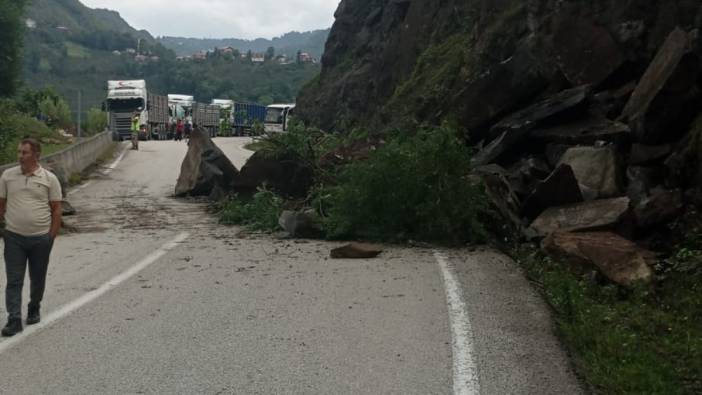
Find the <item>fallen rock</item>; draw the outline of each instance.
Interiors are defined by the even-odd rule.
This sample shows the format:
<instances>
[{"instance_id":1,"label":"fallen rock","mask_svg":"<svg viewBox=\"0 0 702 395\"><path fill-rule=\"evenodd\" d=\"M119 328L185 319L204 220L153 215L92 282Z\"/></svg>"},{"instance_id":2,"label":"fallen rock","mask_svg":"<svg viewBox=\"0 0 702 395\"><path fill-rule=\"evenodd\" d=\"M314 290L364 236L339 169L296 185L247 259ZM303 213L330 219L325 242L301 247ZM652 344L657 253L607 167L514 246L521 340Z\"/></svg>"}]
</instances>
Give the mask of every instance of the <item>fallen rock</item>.
<instances>
[{"instance_id":1,"label":"fallen rock","mask_svg":"<svg viewBox=\"0 0 702 395\"><path fill-rule=\"evenodd\" d=\"M76 215L77 212L73 206L66 200L62 200L61 204L62 212L62 216L71 216Z\"/></svg>"},{"instance_id":2,"label":"fallen rock","mask_svg":"<svg viewBox=\"0 0 702 395\"><path fill-rule=\"evenodd\" d=\"M654 146L650 146L641 144L633 144L632 147L629 160L629 164L633 166L639 166L654 163L666 158L671 154L672 150L671 145L667 144Z\"/></svg>"},{"instance_id":3,"label":"fallen rock","mask_svg":"<svg viewBox=\"0 0 702 395\"><path fill-rule=\"evenodd\" d=\"M608 198L620 195L619 168L620 162L614 146L607 146L603 147L575 147L566 151L561 158L560 163L569 165L572 169L579 184L585 200L592 200L600 198Z\"/></svg>"},{"instance_id":4,"label":"fallen rock","mask_svg":"<svg viewBox=\"0 0 702 395\"><path fill-rule=\"evenodd\" d=\"M296 211L291 211L287 210L282 212L279 218L279 225L292 237L312 238L319 237L322 233L322 231L319 218L314 210Z\"/></svg>"},{"instance_id":5,"label":"fallen rock","mask_svg":"<svg viewBox=\"0 0 702 395\"><path fill-rule=\"evenodd\" d=\"M698 70L689 70L683 65L685 56L692 50L693 36L679 28L671 32L644 74L623 111L622 118L628 122L638 142L650 144L657 144L677 138L674 133L670 133L672 125L677 125L686 114L684 104L690 100L690 95L695 89ZM672 82L677 87L666 93L666 88ZM681 74L676 77L676 71Z\"/></svg>"},{"instance_id":6,"label":"fallen rock","mask_svg":"<svg viewBox=\"0 0 702 395\"><path fill-rule=\"evenodd\" d=\"M522 208L523 215L531 221L545 210L550 207L558 207L583 202L583 197L572 169L569 165L563 164L556 169L547 179L537 185L533 193L526 199Z\"/></svg>"},{"instance_id":7,"label":"fallen rock","mask_svg":"<svg viewBox=\"0 0 702 395\"><path fill-rule=\"evenodd\" d=\"M659 185L664 181L665 175L665 169L661 167L653 167L631 166L627 168L626 174L628 182L627 191L627 195L635 206L637 204L642 200L648 196L651 189L657 185Z\"/></svg>"},{"instance_id":8,"label":"fallen rock","mask_svg":"<svg viewBox=\"0 0 702 395\"><path fill-rule=\"evenodd\" d=\"M530 130L539 126L540 123L568 111L583 107L587 99L590 92L590 86L582 86L562 91L556 95L530 106L511 115L497 123L491 128L489 138L496 138L505 132L514 133L520 131Z\"/></svg>"},{"instance_id":9,"label":"fallen rock","mask_svg":"<svg viewBox=\"0 0 702 395\"><path fill-rule=\"evenodd\" d=\"M551 171L547 163L541 159L534 157L521 158L522 159L509 168L508 178L515 192L521 195L526 195L534 189L535 185L548 177Z\"/></svg>"},{"instance_id":10,"label":"fallen rock","mask_svg":"<svg viewBox=\"0 0 702 395\"><path fill-rule=\"evenodd\" d=\"M474 169L473 172L482 182L486 194L492 206L503 218L511 227L513 232L517 233L522 230L523 224L519 216L520 208L521 204L519 199L506 176L506 172L502 167L493 164Z\"/></svg>"},{"instance_id":11,"label":"fallen rock","mask_svg":"<svg viewBox=\"0 0 702 395\"><path fill-rule=\"evenodd\" d=\"M514 148L519 146L528 136L528 130L513 130L511 131L505 131L500 135L489 143L474 155L471 159L471 165L475 167L487 165L496 162L499 158L508 153Z\"/></svg>"},{"instance_id":12,"label":"fallen rock","mask_svg":"<svg viewBox=\"0 0 702 395\"><path fill-rule=\"evenodd\" d=\"M354 243L356 242L337 248L336 248L331 251L330 257L334 259L365 259L374 258L383 252L382 248L373 244L361 243Z\"/></svg>"},{"instance_id":13,"label":"fallen rock","mask_svg":"<svg viewBox=\"0 0 702 395\"><path fill-rule=\"evenodd\" d=\"M639 247L632 242L616 234L609 232L578 233L556 232L545 239L542 243L542 249L554 259L565 261L572 265L580 265L582 269L595 268L609 280L623 286L631 286L638 282L650 282L653 276L653 272L649 264L654 258L653 253Z\"/></svg>"},{"instance_id":14,"label":"fallen rock","mask_svg":"<svg viewBox=\"0 0 702 395\"><path fill-rule=\"evenodd\" d=\"M175 190L175 196L179 197L190 196L209 196L217 184L225 191L231 190L233 182L239 174L236 168L222 151L212 141L206 130L199 127L191 132L188 151L182 164L180 173Z\"/></svg>"},{"instance_id":15,"label":"fallen rock","mask_svg":"<svg viewBox=\"0 0 702 395\"><path fill-rule=\"evenodd\" d=\"M622 123L613 121L603 118L591 118L572 123L560 125L545 129L535 130L530 133L531 136L547 143L553 143L573 145L593 145L598 141L604 141L618 144L627 143L630 139L630 128L626 125Z\"/></svg>"},{"instance_id":16,"label":"fallen rock","mask_svg":"<svg viewBox=\"0 0 702 395\"><path fill-rule=\"evenodd\" d=\"M644 229L657 225L664 224L676 218L683 209L683 194L681 190L666 190L662 188L656 188L651 191L650 195L642 199L634 206L633 211L637 226Z\"/></svg>"},{"instance_id":17,"label":"fallen rock","mask_svg":"<svg viewBox=\"0 0 702 395\"><path fill-rule=\"evenodd\" d=\"M546 144L545 155L549 164L553 168L557 167L563 155L567 150L571 148L570 146L563 144Z\"/></svg>"},{"instance_id":18,"label":"fallen rock","mask_svg":"<svg viewBox=\"0 0 702 395\"><path fill-rule=\"evenodd\" d=\"M625 59L613 37L605 27L596 25L591 21L581 15L563 12L556 15L554 38L553 42L556 58L559 66L566 78L574 85L590 84L596 85L602 82L619 68L624 63Z\"/></svg>"},{"instance_id":19,"label":"fallen rock","mask_svg":"<svg viewBox=\"0 0 702 395\"><path fill-rule=\"evenodd\" d=\"M630 200L626 197L612 199L598 200L560 207L552 207L543 212L537 219L533 221L530 227L530 233L538 237L542 237L558 231L582 231L602 229L612 227L618 224L625 216L629 212Z\"/></svg>"},{"instance_id":20,"label":"fallen rock","mask_svg":"<svg viewBox=\"0 0 702 395\"><path fill-rule=\"evenodd\" d=\"M313 170L296 157L271 157L259 151L255 153L249 159L242 169L239 175L234 181L234 192L244 195L250 195L255 193L259 187L264 185L279 194L286 197L297 198L305 197L313 182Z\"/></svg>"}]
</instances>

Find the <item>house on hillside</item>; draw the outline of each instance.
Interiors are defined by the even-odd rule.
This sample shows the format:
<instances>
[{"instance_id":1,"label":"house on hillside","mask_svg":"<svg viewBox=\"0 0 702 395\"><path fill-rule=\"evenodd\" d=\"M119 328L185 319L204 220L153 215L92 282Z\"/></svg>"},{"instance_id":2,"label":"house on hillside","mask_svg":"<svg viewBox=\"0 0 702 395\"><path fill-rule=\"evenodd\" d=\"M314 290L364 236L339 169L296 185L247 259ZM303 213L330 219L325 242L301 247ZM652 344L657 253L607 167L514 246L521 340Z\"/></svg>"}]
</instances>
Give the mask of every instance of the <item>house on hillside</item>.
<instances>
[{"instance_id":1,"label":"house on hillside","mask_svg":"<svg viewBox=\"0 0 702 395\"><path fill-rule=\"evenodd\" d=\"M114 50L113 52L112 50L112 54L116 56L120 56L121 54L122 53L118 50Z\"/></svg>"},{"instance_id":2,"label":"house on hillside","mask_svg":"<svg viewBox=\"0 0 702 395\"><path fill-rule=\"evenodd\" d=\"M255 53L253 54L251 59L253 63L264 63L265 61L265 54L261 53Z\"/></svg>"},{"instance_id":3,"label":"house on hillside","mask_svg":"<svg viewBox=\"0 0 702 395\"><path fill-rule=\"evenodd\" d=\"M132 55L136 54L136 50L132 48L127 48L126 50L125 48L125 52Z\"/></svg>"},{"instance_id":4,"label":"house on hillside","mask_svg":"<svg viewBox=\"0 0 702 395\"><path fill-rule=\"evenodd\" d=\"M136 55L134 59L135 59L136 62L141 63L146 63L147 59L148 59L147 56L139 54L140 55Z\"/></svg>"},{"instance_id":5,"label":"house on hillside","mask_svg":"<svg viewBox=\"0 0 702 395\"><path fill-rule=\"evenodd\" d=\"M201 51L197 53L193 55L192 54L192 59L197 60L203 60L207 59L207 52L205 51Z\"/></svg>"},{"instance_id":6,"label":"house on hillside","mask_svg":"<svg viewBox=\"0 0 702 395\"><path fill-rule=\"evenodd\" d=\"M305 52L301 52L300 54L299 52L298 61L300 63L316 63L316 59L313 58L309 53Z\"/></svg>"},{"instance_id":7,"label":"house on hillside","mask_svg":"<svg viewBox=\"0 0 702 395\"><path fill-rule=\"evenodd\" d=\"M34 19L27 18L25 21L25 26L29 29L35 29L37 25L36 21L32 20Z\"/></svg>"},{"instance_id":8,"label":"house on hillside","mask_svg":"<svg viewBox=\"0 0 702 395\"><path fill-rule=\"evenodd\" d=\"M233 54L235 50L234 48L230 47L227 47L219 49L219 53L222 54Z\"/></svg>"}]
</instances>

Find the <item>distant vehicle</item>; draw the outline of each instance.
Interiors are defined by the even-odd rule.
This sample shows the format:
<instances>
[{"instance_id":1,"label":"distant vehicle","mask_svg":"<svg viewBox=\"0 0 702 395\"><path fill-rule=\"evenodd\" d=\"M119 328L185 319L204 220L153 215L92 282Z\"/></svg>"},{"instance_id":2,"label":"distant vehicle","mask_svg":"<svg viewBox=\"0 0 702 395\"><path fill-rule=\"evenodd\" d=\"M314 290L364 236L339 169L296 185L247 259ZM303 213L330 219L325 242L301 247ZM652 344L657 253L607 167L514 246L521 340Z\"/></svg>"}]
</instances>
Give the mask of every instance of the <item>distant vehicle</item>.
<instances>
[{"instance_id":1,"label":"distant vehicle","mask_svg":"<svg viewBox=\"0 0 702 395\"><path fill-rule=\"evenodd\" d=\"M195 101L193 96L178 94L168 94L169 120L172 129L179 118L185 122L192 122L192 108Z\"/></svg>"},{"instance_id":2,"label":"distant vehicle","mask_svg":"<svg viewBox=\"0 0 702 395\"><path fill-rule=\"evenodd\" d=\"M279 133L288 131L290 120L295 108L295 104L275 104L267 106L267 109L265 121L265 131L268 132Z\"/></svg>"},{"instance_id":3,"label":"distant vehicle","mask_svg":"<svg viewBox=\"0 0 702 395\"><path fill-rule=\"evenodd\" d=\"M167 138L169 123L168 98L164 96L149 93L148 96L147 109L149 114L148 119L148 134L145 138L162 140Z\"/></svg>"},{"instance_id":4,"label":"distant vehicle","mask_svg":"<svg viewBox=\"0 0 702 395\"><path fill-rule=\"evenodd\" d=\"M230 136L233 130L232 126L234 122L234 112L233 114L234 101L226 99L213 99L211 104L219 107L219 132L221 135Z\"/></svg>"},{"instance_id":5,"label":"distant vehicle","mask_svg":"<svg viewBox=\"0 0 702 395\"><path fill-rule=\"evenodd\" d=\"M139 116L141 129L146 129L149 122L149 113L147 105L148 101L148 93L146 87L146 81L142 80L112 80L107 83L108 92L105 104L105 110L108 114L108 126L112 134L114 140L119 141L131 138L131 128L132 118L136 112Z\"/></svg>"},{"instance_id":6,"label":"distant vehicle","mask_svg":"<svg viewBox=\"0 0 702 395\"><path fill-rule=\"evenodd\" d=\"M253 130L255 125L261 125L262 128L265 121L267 110L265 106L253 103L242 103L234 102L234 115L233 127L235 135L239 135L250 134Z\"/></svg>"},{"instance_id":7,"label":"distant vehicle","mask_svg":"<svg viewBox=\"0 0 702 395\"><path fill-rule=\"evenodd\" d=\"M220 111L220 107L216 105L199 103L195 102L192 107L192 121L194 125L206 129L211 137L216 137L219 129Z\"/></svg>"}]
</instances>

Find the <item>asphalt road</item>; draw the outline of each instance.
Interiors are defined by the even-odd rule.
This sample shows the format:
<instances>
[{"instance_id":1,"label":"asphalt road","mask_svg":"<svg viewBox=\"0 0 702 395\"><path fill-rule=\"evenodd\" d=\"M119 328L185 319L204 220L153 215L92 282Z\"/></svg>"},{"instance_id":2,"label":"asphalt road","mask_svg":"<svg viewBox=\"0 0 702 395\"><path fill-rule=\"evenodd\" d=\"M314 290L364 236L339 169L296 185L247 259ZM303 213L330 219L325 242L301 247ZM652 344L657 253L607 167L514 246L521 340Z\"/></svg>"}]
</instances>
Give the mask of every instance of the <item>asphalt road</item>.
<instances>
[{"instance_id":1,"label":"asphalt road","mask_svg":"<svg viewBox=\"0 0 702 395\"><path fill-rule=\"evenodd\" d=\"M171 198L186 146L181 142L142 142L139 151L127 150L114 168L102 168L68 197L79 213L68 220L74 231L57 239L51 262L41 324L12 339L0 339L0 394L425 394L569 394L581 392L566 357L554 336L548 311L511 260L490 250L436 250L387 246L380 258L369 260L330 260L329 251L340 243L282 240L266 236L245 236L236 228L219 226L204 202ZM245 138L215 139L239 169L251 153L243 148Z\"/></svg>"}]
</instances>

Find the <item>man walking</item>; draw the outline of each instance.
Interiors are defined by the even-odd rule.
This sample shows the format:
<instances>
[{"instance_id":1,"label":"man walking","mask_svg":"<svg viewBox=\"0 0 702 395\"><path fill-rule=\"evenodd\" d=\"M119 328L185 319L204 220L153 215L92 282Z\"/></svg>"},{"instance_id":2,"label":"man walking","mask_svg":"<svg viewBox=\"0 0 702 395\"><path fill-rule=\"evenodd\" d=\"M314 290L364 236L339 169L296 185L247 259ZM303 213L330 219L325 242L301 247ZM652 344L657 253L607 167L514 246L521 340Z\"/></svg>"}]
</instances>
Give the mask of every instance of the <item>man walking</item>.
<instances>
[{"instance_id":1,"label":"man walking","mask_svg":"<svg viewBox=\"0 0 702 395\"><path fill-rule=\"evenodd\" d=\"M6 227L4 242L4 256L7 278L6 295L6 306L8 314L8 322L1 332L2 336L12 336L23 330L21 318L22 292L26 268L29 267L30 289L30 299L28 307L27 326L40 322L40 303L43 297L50 253L61 224L61 210L62 192L58 178L39 164L41 146L37 140L28 138L21 141L18 150L18 158L19 166L6 170L0 178L0 216L4 216Z\"/></svg>"}]
</instances>

